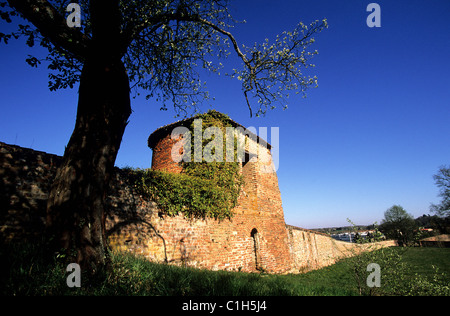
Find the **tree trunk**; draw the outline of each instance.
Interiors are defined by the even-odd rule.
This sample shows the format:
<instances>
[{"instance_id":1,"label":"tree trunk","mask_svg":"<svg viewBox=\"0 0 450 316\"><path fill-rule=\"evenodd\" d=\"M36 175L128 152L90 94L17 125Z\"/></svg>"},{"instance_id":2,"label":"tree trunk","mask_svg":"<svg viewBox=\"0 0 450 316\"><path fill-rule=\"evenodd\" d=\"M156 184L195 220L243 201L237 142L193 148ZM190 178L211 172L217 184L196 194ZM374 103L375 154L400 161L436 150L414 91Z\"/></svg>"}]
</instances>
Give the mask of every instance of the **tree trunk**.
<instances>
[{"instance_id":1,"label":"tree trunk","mask_svg":"<svg viewBox=\"0 0 450 316\"><path fill-rule=\"evenodd\" d=\"M131 113L128 76L121 58L120 42L121 18L118 0L90 0L89 5L92 30L92 39L85 59L80 81L78 109L75 127L64 154L63 162L58 170L50 192L47 207L47 231L52 242L50 249L54 251L64 251L68 262L77 262L84 270L94 274L98 272L109 262L105 229L105 200L116 158L129 117Z\"/></svg>"},{"instance_id":2,"label":"tree trunk","mask_svg":"<svg viewBox=\"0 0 450 316\"><path fill-rule=\"evenodd\" d=\"M98 53L93 53L85 62L81 76L76 124L72 135L65 151L63 162L58 171L50 192L47 207L47 230L53 241L53 251L64 251L69 261L79 263L81 267L93 273L97 272L108 263L107 246L105 231L105 199L115 161L128 119L131 113L128 77L124 66L120 58L103 55L104 49Z\"/></svg>"}]
</instances>

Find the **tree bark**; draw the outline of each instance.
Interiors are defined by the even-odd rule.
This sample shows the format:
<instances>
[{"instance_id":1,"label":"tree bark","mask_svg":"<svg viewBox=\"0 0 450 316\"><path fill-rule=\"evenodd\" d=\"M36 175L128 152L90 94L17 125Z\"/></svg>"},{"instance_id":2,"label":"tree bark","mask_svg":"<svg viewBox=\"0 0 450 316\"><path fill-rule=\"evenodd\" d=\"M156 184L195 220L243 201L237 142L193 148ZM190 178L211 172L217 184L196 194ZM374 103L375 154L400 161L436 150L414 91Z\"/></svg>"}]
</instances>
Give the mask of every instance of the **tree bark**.
<instances>
[{"instance_id":1,"label":"tree bark","mask_svg":"<svg viewBox=\"0 0 450 316\"><path fill-rule=\"evenodd\" d=\"M53 250L64 251L69 261L79 263L81 267L94 273L108 263L107 246L105 231L105 199L113 170L115 161L128 119L131 113L128 77L124 66L120 58L109 58L101 54L93 53L84 64L80 83L78 108L75 128L65 151L63 162L58 171L50 192L47 207L47 230L53 240Z\"/></svg>"}]
</instances>

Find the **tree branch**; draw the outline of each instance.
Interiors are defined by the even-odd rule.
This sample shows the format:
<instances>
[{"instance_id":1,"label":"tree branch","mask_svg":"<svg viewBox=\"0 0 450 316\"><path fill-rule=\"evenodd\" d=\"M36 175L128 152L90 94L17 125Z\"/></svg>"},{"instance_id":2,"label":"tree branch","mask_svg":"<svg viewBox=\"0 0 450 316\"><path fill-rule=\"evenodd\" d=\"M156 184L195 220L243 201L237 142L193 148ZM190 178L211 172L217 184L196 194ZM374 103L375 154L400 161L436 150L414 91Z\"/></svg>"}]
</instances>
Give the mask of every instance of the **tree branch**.
<instances>
[{"instance_id":1,"label":"tree branch","mask_svg":"<svg viewBox=\"0 0 450 316\"><path fill-rule=\"evenodd\" d=\"M47 0L8 0L9 5L20 13L38 29L42 36L46 37L57 47L59 47L69 52L81 61L86 58L90 39L78 29L68 27L66 20Z\"/></svg>"},{"instance_id":2,"label":"tree branch","mask_svg":"<svg viewBox=\"0 0 450 316\"><path fill-rule=\"evenodd\" d=\"M236 40L233 35L229 32L221 28L215 24L209 21L202 18L198 15L188 15L182 14L177 12L177 13L165 16L169 20L186 21L193 22L197 22L206 25L219 33L224 35L229 38L233 45L234 49L236 53L242 60L246 66L249 70L252 76L254 76L254 69L251 64L246 57L239 48ZM249 109L250 113L250 117L252 117L252 110L247 94L253 88L252 86L245 90L244 93L247 105Z\"/></svg>"},{"instance_id":3,"label":"tree branch","mask_svg":"<svg viewBox=\"0 0 450 316\"><path fill-rule=\"evenodd\" d=\"M318 52L308 53L305 48L315 41L311 36L327 27L326 20L313 22L309 28L302 23L292 32L282 32L286 36L282 39L277 38L276 42L270 46L266 43L259 47L255 46L251 49L240 49L234 36L223 27L221 23L215 23L207 15L203 15L182 3L175 8L170 8L154 15L145 16L135 23L127 25L121 35L125 51L134 40L138 40L142 33L154 33L161 27L169 27L170 22L188 22L199 25L203 30L209 29L214 33L226 37L231 43L235 52L244 64L244 69L231 76L243 81L242 87L246 102L252 116L252 107L249 100L249 92L259 99L260 106L257 114L265 113L265 109L275 101L285 102L289 90L298 90L305 91L307 87L315 83L316 77L312 78L304 77L300 70L302 66L306 68L314 65L307 65L307 61ZM288 38L292 44L287 44ZM191 41L197 41L200 39L196 38ZM275 93L271 89L278 89Z\"/></svg>"}]
</instances>

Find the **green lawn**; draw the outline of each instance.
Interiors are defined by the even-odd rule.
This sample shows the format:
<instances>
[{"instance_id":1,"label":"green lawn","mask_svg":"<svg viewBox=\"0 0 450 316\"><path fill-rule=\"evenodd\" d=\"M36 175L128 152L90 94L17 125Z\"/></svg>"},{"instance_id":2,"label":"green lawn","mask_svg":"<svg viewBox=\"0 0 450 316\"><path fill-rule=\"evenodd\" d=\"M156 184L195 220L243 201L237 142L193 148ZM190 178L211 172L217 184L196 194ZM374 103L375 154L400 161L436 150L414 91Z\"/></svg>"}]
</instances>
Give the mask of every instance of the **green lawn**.
<instances>
[{"instance_id":1,"label":"green lawn","mask_svg":"<svg viewBox=\"0 0 450 316\"><path fill-rule=\"evenodd\" d=\"M414 272L424 275L430 276L433 272L432 265L438 267L439 271L445 273L450 276L450 248L430 248L425 247L421 248L417 247L418 248L407 248L403 253L403 257L404 261L410 264Z\"/></svg>"},{"instance_id":2,"label":"green lawn","mask_svg":"<svg viewBox=\"0 0 450 316\"><path fill-rule=\"evenodd\" d=\"M359 268L362 273L362 282L363 294L382 295L450 295L450 248L421 248L413 247L409 248L393 247L388 249L367 254L365 259L361 256L343 260L331 266L304 274L293 276L294 282L300 285L307 285L307 288L313 289L314 287L324 289L319 295L359 295L358 286L355 277L355 266L359 264ZM372 262L379 263L381 270L381 288L374 290L371 294L366 285L366 279L370 273L366 270L367 264Z\"/></svg>"},{"instance_id":3,"label":"green lawn","mask_svg":"<svg viewBox=\"0 0 450 316\"><path fill-rule=\"evenodd\" d=\"M69 288L66 284L66 279L69 274L61 263L53 262L49 264L41 260L39 247L28 246L1 249L2 264L6 273L2 275L0 294L13 295L160 295L164 296L181 295L218 296L222 295L233 296L288 296L309 295L326 296L330 295L345 296L360 294L355 277L355 268L358 264L362 275L362 295L450 295L449 285L450 281L450 249L436 248L393 248L385 253L374 253L366 258L361 257L343 260L332 266L302 274L288 275L270 275L266 274L200 270L152 263L131 255L121 254L114 254L111 271L94 280L82 275L82 288ZM370 292L365 284L366 272L366 262L379 261L381 268L382 287ZM433 265L439 268L438 273L433 269ZM439 274L445 272L444 276Z\"/></svg>"}]
</instances>

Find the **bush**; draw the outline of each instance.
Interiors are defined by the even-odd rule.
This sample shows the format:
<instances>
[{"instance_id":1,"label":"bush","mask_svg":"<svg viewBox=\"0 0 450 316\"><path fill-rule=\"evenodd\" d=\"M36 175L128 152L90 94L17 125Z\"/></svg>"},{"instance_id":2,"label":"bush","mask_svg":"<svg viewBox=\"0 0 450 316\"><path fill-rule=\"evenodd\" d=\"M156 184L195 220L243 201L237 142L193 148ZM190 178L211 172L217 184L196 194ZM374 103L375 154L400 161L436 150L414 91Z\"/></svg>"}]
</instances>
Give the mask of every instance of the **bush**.
<instances>
[{"instance_id":1,"label":"bush","mask_svg":"<svg viewBox=\"0 0 450 316\"><path fill-rule=\"evenodd\" d=\"M360 295L444 295L450 295L449 278L445 273L439 273L438 268L433 267L432 273L413 274L414 267L405 260L407 252L415 248L393 247L382 248L375 251L376 245L370 243L363 239L359 239L359 243L365 245L367 251L361 254L353 253L352 257L345 260L354 274L355 285ZM381 283L379 287L375 286L368 286L368 266L373 263L377 264L380 268ZM425 262L424 254L409 257L409 262L419 262L419 265L423 266ZM374 236L380 236L376 224L374 224L375 231ZM355 228L355 225L348 219L348 220ZM376 237L374 241L379 241ZM444 256L445 265L447 263Z\"/></svg>"}]
</instances>

